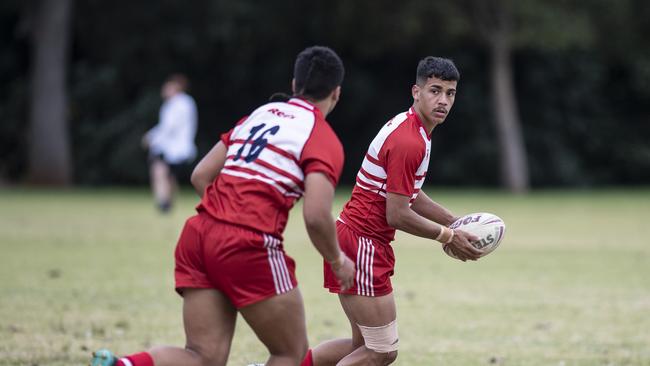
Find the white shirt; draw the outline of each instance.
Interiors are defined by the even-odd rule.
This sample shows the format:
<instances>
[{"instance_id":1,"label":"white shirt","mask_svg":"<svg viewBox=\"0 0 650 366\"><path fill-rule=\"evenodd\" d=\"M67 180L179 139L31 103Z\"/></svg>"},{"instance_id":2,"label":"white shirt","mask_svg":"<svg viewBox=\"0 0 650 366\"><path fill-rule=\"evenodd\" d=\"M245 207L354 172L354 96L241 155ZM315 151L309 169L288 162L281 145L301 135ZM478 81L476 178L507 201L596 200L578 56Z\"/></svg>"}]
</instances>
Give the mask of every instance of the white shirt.
<instances>
[{"instance_id":1,"label":"white shirt","mask_svg":"<svg viewBox=\"0 0 650 366\"><path fill-rule=\"evenodd\" d=\"M191 161L195 158L197 150L196 146L194 142L197 128L197 110L195 102L193 98L187 94L183 93L178 93L165 101L161 107L159 117L159 123L146 133L146 137L149 143L151 153L156 154L162 154L165 161L171 164L183 163Z\"/></svg>"}]
</instances>

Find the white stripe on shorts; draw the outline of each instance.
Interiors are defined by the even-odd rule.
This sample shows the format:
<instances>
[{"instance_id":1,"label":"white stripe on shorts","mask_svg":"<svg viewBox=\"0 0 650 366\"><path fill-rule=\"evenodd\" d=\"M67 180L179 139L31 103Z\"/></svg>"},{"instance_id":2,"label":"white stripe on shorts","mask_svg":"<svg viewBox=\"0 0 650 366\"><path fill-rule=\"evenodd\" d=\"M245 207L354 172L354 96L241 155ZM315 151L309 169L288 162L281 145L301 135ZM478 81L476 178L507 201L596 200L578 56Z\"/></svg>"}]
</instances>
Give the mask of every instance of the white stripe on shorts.
<instances>
[{"instance_id":1,"label":"white stripe on shorts","mask_svg":"<svg viewBox=\"0 0 650 366\"><path fill-rule=\"evenodd\" d=\"M133 366L133 365L129 359L125 357L126 358L122 358L118 359L125 365L123 366Z\"/></svg>"},{"instance_id":2,"label":"white stripe on shorts","mask_svg":"<svg viewBox=\"0 0 650 366\"><path fill-rule=\"evenodd\" d=\"M359 237L358 245L357 260L356 264L357 268L356 280L357 284L357 294L364 296L374 296L373 275L373 266L375 249L370 239Z\"/></svg>"},{"instance_id":3,"label":"white stripe on shorts","mask_svg":"<svg viewBox=\"0 0 650 366\"><path fill-rule=\"evenodd\" d=\"M279 239L273 237L264 233L264 245L267 249L268 258L273 277L276 293L281 294L287 292L293 288L293 287L284 255L283 251L278 247L280 243Z\"/></svg>"}]
</instances>

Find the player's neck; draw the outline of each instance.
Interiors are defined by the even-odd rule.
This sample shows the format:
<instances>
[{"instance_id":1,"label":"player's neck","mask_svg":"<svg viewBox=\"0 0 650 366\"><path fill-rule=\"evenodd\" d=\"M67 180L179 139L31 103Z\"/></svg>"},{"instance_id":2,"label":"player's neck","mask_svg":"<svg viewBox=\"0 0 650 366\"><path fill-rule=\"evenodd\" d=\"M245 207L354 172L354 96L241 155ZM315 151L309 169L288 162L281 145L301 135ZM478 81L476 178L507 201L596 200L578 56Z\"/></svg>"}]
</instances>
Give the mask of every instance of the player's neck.
<instances>
[{"instance_id":1,"label":"player's neck","mask_svg":"<svg viewBox=\"0 0 650 366\"><path fill-rule=\"evenodd\" d=\"M415 104L412 107L419 120L425 129L427 134L430 136L433 130L437 124L433 121L427 119L420 111Z\"/></svg>"},{"instance_id":2,"label":"player's neck","mask_svg":"<svg viewBox=\"0 0 650 366\"><path fill-rule=\"evenodd\" d=\"M317 108L318 108L323 115L323 117L325 117L331 112L332 108L332 101L328 99L327 99L322 100L317 102L312 101L308 101L315 106Z\"/></svg>"}]
</instances>

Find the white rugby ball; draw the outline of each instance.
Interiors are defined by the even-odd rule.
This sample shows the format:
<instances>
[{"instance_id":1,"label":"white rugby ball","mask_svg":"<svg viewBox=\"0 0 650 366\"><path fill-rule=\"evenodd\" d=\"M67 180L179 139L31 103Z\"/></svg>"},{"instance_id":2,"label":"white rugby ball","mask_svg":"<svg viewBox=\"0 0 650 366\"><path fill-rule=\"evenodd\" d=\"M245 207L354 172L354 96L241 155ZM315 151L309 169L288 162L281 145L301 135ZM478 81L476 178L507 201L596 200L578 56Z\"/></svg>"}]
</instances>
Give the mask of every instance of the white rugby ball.
<instances>
[{"instance_id":1,"label":"white rugby ball","mask_svg":"<svg viewBox=\"0 0 650 366\"><path fill-rule=\"evenodd\" d=\"M476 248L484 251L484 256L495 250L502 241L505 234L506 227L504 221L494 214L482 212L484 213L477 213L469 214L460 218L449 226L452 229L458 229L477 236L480 239L471 243ZM458 259L448 247L446 244L442 249L451 257Z\"/></svg>"}]
</instances>

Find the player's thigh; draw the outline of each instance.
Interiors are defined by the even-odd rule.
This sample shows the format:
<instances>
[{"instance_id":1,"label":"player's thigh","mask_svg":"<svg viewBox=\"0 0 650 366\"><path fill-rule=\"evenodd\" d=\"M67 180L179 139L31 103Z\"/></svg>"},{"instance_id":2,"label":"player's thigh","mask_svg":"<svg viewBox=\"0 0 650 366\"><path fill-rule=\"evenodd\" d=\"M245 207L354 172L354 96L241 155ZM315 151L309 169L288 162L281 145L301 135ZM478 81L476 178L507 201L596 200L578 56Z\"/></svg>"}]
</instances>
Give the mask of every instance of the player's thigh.
<instances>
[{"instance_id":1,"label":"player's thigh","mask_svg":"<svg viewBox=\"0 0 650 366\"><path fill-rule=\"evenodd\" d=\"M305 321L305 317L302 297L297 287L287 292L239 309L241 314L254 331L258 337L266 346L272 355L292 355L298 357L303 357L307 350L308 344Z\"/></svg>"},{"instance_id":2,"label":"player's thigh","mask_svg":"<svg viewBox=\"0 0 650 366\"><path fill-rule=\"evenodd\" d=\"M388 324L396 319L396 307L393 294L389 294L375 297L355 295L345 294L339 294L339 299L343 308L351 323L371 327L376 327Z\"/></svg>"},{"instance_id":3,"label":"player's thigh","mask_svg":"<svg viewBox=\"0 0 650 366\"><path fill-rule=\"evenodd\" d=\"M212 289L183 289L183 317L186 336L186 347L194 351L213 364L225 364L233 337L236 320L237 311L227 298L219 291Z\"/></svg>"},{"instance_id":4,"label":"player's thigh","mask_svg":"<svg viewBox=\"0 0 650 366\"><path fill-rule=\"evenodd\" d=\"M359 327L358 326L356 320L354 319L346 312L346 315L350 324L351 334L351 346L353 350L359 347L364 345L364 340Z\"/></svg>"}]
</instances>

